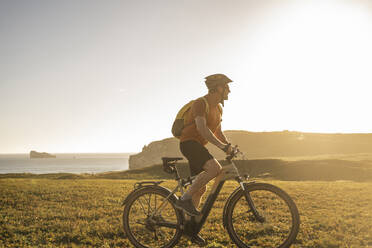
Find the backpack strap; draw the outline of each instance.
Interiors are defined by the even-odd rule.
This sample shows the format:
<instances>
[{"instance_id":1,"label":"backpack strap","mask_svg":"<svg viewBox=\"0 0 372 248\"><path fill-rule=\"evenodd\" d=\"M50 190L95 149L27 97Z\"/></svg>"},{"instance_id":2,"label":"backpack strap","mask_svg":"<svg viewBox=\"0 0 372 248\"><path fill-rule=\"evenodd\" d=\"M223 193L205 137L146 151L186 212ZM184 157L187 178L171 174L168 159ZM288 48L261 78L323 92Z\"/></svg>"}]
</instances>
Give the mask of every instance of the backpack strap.
<instances>
[{"instance_id":1,"label":"backpack strap","mask_svg":"<svg viewBox=\"0 0 372 248\"><path fill-rule=\"evenodd\" d=\"M202 97L203 100L205 104L206 110L205 109L206 117L207 118L209 111L209 104L206 98L204 97ZM187 111L191 109L192 105L193 104L190 104L190 103L191 103L195 103L193 102L197 100L192 100L194 101L189 102L190 106L189 105L187 109L183 114L187 112ZM193 120L193 121L185 125L184 127L191 125L195 123L195 120ZM218 104L218 107L221 114L222 116L222 108L220 104Z\"/></svg>"},{"instance_id":2,"label":"backpack strap","mask_svg":"<svg viewBox=\"0 0 372 248\"><path fill-rule=\"evenodd\" d=\"M209 110L209 105L207 99L204 97L201 98L205 101L204 102L206 107L206 116L208 116Z\"/></svg>"},{"instance_id":3,"label":"backpack strap","mask_svg":"<svg viewBox=\"0 0 372 248\"><path fill-rule=\"evenodd\" d=\"M221 104L218 104L218 108L220 112L220 113L222 117L223 111Z\"/></svg>"},{"instance_id":4,"label":"backpack strap","mask_svg":"<svg viewBox=\"0 0 372 248\"><path fill-rule=\"evenodd\" d=\"M209 104L206 98L204 97L201 98L205 101L204 102L206 107L206 115L208 115L209 111ZM222 117L223 111L221 104L219 104L217 105L221 115Z\"/></svg>"}]
</instances>

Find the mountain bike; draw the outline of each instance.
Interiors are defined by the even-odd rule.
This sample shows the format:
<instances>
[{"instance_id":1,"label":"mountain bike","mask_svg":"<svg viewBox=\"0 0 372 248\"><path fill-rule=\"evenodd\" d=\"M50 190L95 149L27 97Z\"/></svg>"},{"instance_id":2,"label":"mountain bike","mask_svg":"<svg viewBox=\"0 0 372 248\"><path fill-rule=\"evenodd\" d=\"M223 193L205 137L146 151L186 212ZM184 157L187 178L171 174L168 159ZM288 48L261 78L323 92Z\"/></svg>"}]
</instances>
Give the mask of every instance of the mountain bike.
<instances>
[{"instance_id":1,"label":"mountain bike","mask_svg":"<svg viewBox=\"0 0 372 248\"><path fill-rule=\"evenodd\" d=\"M192 233L187 233L189 236L200 232L225 182L232 179L236 181L239 185L230 195L226 201L223 211L222 222L232 241L239 247L278 247L282 248L289 247L295 240L299 230L300 218L296 204L286 192L276 186L270 184L251 181L248 175L241 176L232 159L242 152L235 146L233 152L226 157L227 165L222 167L222 177L215 185L209 194L201 210L201 214L186 221L185 212L174 207L178 197L175 193L179 191L183 194L187 186L191 185L196 177L181 178L175 163L183 158L176 157L162 157L164 171L174 175L178 184L172 191L159 185L164 181L146 181L135 183L133 191L124 199L123 226L129 240L136 248L153 248L158 247L167 248L174 247L179 241L182 235L190 231L185 228L189 223L193 224Z\"/></svg>"}]
</instances>

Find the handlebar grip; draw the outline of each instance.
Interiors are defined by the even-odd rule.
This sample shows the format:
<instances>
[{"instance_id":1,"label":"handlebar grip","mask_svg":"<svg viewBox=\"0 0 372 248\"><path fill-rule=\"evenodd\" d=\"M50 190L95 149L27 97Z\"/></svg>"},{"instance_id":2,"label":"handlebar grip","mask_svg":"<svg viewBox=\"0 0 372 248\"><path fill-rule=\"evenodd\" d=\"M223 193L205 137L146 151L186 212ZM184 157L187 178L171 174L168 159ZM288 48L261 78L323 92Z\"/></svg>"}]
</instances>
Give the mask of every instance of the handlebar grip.
<instances>
[{"instance_id":1,"label":"handlebar grip","mask_svg":"<svg viewBox=\"0 0 372 248\"><path fill-rule=\"evenodd\" d=\"M227 156L226 159L227 160L229 161L237 155L240 151L241 150L239 150L237 145L235 145L232 150L232 153Z\"/></svg>"}]
</instances>

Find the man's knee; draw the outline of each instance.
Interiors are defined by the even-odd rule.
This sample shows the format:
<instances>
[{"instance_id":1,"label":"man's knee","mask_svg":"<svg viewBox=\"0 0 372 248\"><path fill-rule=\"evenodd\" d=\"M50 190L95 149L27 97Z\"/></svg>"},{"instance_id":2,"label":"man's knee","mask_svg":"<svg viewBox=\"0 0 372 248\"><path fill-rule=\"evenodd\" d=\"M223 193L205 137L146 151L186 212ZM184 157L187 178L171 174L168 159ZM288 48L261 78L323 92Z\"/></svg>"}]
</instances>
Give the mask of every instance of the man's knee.
<instances>
[{"instance_id":1,"label":"man's knee","mask_svg":"<svg viewBox=\"0 0 372 248\"><path fill-rule=\"evenodd\" d=\"M206 186L204 186L200 188L193 196L194 197L201 197L206 191Z\"/></svg>"},{"instance_id":2,"label":"man's knee","mask_svg":"<svg viewBox=\"0 0 372 248\"><path fill-rule=\"evenodd\" d=\"M207 186L206 185L204 186L201 188L200 187L199 194L202 195L206 192Z\"/></svg>"},{"instance_id":3,"label":"man's knee","mask_svg":"<svg viewBox=\"0 0 372 248\"><path fill-rule=\"evenodd\" d=\"M218 161L215 159L211 159L207 161L203 168L204 168L205 171L210 174L214 177L218 176L222 171L222 168Z\"/></svg>"}]
</instances>

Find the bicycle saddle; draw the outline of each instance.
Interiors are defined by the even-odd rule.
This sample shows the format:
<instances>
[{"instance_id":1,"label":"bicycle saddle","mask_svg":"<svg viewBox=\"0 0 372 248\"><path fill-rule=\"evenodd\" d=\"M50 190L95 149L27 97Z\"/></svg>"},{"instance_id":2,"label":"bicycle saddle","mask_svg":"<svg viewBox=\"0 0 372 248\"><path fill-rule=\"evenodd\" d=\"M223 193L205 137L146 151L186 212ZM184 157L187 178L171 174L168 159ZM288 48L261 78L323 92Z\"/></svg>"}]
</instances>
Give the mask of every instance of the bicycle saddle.
<instances>
[{"instance_id":1,"label":"bicycle saddle","mask_svg":"<svg viewBox=\"0 0 372 248\"><path fill-rule=\"evenodd\" d=\"M163 163L175 162L181 160L183 160L183 158L181 157L162 157Z\"/></svg>"},{"instance_id":2,"label":"bicycle saddle","mask_svg":"<svg viewBox=\"0 0 372 248\"><path fill-rule=\"evenodd\" d=\"M177 173L176 168L175 169L176 165L175 162L179 160L181 160L184 158L176 157L162 157L163 163L163 170L168 173L170 174L175 173Z\"/></svg>"}]
</instances>

